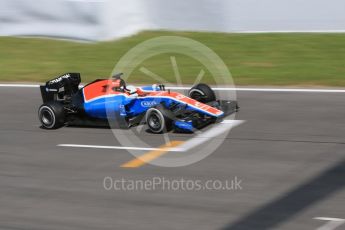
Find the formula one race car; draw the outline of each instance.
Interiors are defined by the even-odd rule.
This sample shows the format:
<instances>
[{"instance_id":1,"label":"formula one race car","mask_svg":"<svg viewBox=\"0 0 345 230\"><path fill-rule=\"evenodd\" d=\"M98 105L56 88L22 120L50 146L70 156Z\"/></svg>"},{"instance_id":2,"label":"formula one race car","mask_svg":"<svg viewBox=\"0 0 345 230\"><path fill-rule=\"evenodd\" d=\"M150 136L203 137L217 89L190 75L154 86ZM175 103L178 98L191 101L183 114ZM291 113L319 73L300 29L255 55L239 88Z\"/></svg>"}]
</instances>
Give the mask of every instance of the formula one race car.
<instances>
[{"instance_id":1,"label":"formula one race car","mask_svg":"<svg viewBox=\"0 0 345 230\"><path fill-rule=\"evenodd\" d=\"M100 126L112 124L117 124L116 128L129 128L136 125L145 124L152 133L160 133L172 130L180 132L192 132L196 129L200 129L212 123L219 122L226 116L236 112L239 108L236 101L221 101L217 100L214 92L207 84L197 84L189 90L188 96L179 93L166 90L164 85L156 85L140 87L127 86L125 82L121 77L122 74L118 74L109 79L99 79L92 82L81 88L79 86L81 79L79 73L68 73L47 82L40 87L43 103L39 108L38 112L38 116L43 128L48 129L55 129L65 125L90 126Z\"/></svg>"}]
</instances>

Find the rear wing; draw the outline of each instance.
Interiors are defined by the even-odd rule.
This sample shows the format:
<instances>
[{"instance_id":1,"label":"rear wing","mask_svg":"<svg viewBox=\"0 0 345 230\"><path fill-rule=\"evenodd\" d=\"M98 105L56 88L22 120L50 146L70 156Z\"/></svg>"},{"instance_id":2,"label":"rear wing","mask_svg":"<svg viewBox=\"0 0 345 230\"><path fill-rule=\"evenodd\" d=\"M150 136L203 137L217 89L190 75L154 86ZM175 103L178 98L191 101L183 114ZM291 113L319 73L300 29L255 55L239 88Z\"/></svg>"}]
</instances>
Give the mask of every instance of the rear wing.
<instances>
[{"instance_id":1,"label":"rear wing","mask_svg":"<svg viewBox=\"0 0 345 230\"><path fill-rule=\"evenodd\" d=\"M56 78L49 81L47 81L45 85L41 85L40 88L43 103L45 103L49 101L62 101L68 99L74 94L78 91L81 80L80 73L67 73Z\"/></svg>"}]
</instances>

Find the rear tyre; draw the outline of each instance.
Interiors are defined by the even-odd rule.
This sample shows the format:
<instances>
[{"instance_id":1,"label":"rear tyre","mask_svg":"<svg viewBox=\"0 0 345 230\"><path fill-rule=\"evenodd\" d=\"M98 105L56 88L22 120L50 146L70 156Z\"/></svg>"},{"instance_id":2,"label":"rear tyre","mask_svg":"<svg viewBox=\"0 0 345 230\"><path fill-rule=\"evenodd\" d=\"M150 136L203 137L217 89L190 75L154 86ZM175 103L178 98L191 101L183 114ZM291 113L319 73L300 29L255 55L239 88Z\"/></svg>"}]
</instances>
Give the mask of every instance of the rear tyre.
<instances>
[{"instance_id":1,"label":"rear tyre","mask_svg":"<svg viewBox=\"0 0 345 230\"><path fill-rule=\"evenodd\" d=\"M206 84L201 83L192 87L188 93L189 97L200 102L205 103L211 102L216 100L216 96L213 90Z\"/></svg>"},{"instance_id":2,"label":"rear tyre","mask_svg":"<svg viewBox=\"0 0 345 230\"><path fill-rule=\"evenodd\" d=\"M158 107L151 108L146 112L145 119L147 125L150 131L157 134L160 133L164 133L170 131L172 128L172 118L173 117L169 116L169 111L168 111L162 106L156 106Z\"/></svg>"},{"instance_id":3,"label":"rear tyre","mask_svg":"<svg viewBox=\"0 0 345 230\"><path fill-rule=\"evenodd\" d=\"M48 129L55 129L59 128L63 126L65 122L65 117L63 105L57 102L49 102L40 106L39 110L38 111L38 117L41 123L43 128Z\"/></svg>"}]
</instances>

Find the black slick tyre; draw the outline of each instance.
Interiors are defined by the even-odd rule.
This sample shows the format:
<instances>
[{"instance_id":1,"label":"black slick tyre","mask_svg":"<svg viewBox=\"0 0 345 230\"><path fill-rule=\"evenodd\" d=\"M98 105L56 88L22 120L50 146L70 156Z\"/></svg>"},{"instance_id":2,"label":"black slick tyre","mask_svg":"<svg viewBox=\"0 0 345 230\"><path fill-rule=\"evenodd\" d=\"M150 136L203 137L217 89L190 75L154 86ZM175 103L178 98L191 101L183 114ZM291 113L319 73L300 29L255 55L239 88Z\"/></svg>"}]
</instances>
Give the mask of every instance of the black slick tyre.
<instances>
[{"instance_id":1,"label":"black slick tyre","mask_svg":"<svg viewBox=\"0 0 345 230\"><path fill-rule=\"evenodd\" d=\"M214 92L207 84L201 83L194 86L189 90L188 95L191 98L200 102L205 103L211 102L216 100L216 96Z\"/></svg>"},{"instance_id":2,"label":"black slick tyre","mask_svg":"<svg viewBox=\"0 0 345 230\"><path fill-rule=\"evenodd\" d=\"M65 118L64 109L62 104L57 102L49 102L41 105L38 111L38 117L42 125L42 128L49 129L55 129L59 128L63 126L65 122Z\"/></svg>"},{"instance_id":3,"label":"black slick tyre","mask_svg":"<svg viewBox=\"0 0 345 230\"><path fill-rule=\"evenodd\" d=\"M169 116L169 111L168 111L162 106L159 106L148 109L145 116L145 120L148 128L152 133L156 133L156 134L160 133L164 133L170 131L172 128L172 118L173 117Z\"/></svg>"}]
</instances>

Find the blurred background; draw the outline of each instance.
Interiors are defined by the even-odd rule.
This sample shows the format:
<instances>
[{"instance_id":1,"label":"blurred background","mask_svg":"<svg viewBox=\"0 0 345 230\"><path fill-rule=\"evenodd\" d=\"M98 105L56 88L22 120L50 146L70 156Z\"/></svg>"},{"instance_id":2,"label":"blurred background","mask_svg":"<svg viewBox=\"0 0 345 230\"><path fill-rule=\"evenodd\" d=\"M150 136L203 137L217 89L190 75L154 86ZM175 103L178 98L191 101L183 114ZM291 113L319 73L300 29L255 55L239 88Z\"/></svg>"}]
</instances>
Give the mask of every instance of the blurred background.
<instances>
[{"instance_id":1,"label":"blurred background","mask_svg":"<svg viewBox=\"0 0 345 230\"><path fill-rule=\"evenodd\" d=\"M326 32L345 31L345 2L341 0L259 0L196 0L180 1L158 0L130 0L126 1L114 0L2 0L1 15L1 35L23 35L46 36L87 40L107 40L132 35L143 30L155 30L159 29L172 30L230 32L254 32L258 31L273 32L283 31L298 32L306 32L311 31Z\"/></svg>"},{"instance_id":2,"label":"blurred background","mask_svg":"<svg viewBox=\"0 0 345 230\"><path fill-rule=\"evenodd\" d=\"M345 29L345 2L341 0L201 0L178 1L158 0L130 0L126 1L112 0L0 0L0 42L1 46L0 61L0 81L44 81L63 72L82 72L84 81L109 75L114 65L124 53L137 44L149 38L164 35L175 35L189 37L201 42L213 49L226 63L230 69L237 85L310 85L345 86L343 61L345 57L345 37L343 33ZM185 83L193 82L192 76L196 76L199 67L192 61L181 56L179 64L183 65ZM153 60L148 60L147 65L155 68L157 73L168 78L172 77L167 67L168 63L164 63L165 58L157 57ZM140 82L140 77L133 79Z\"/></svg>"}]
</instances>

